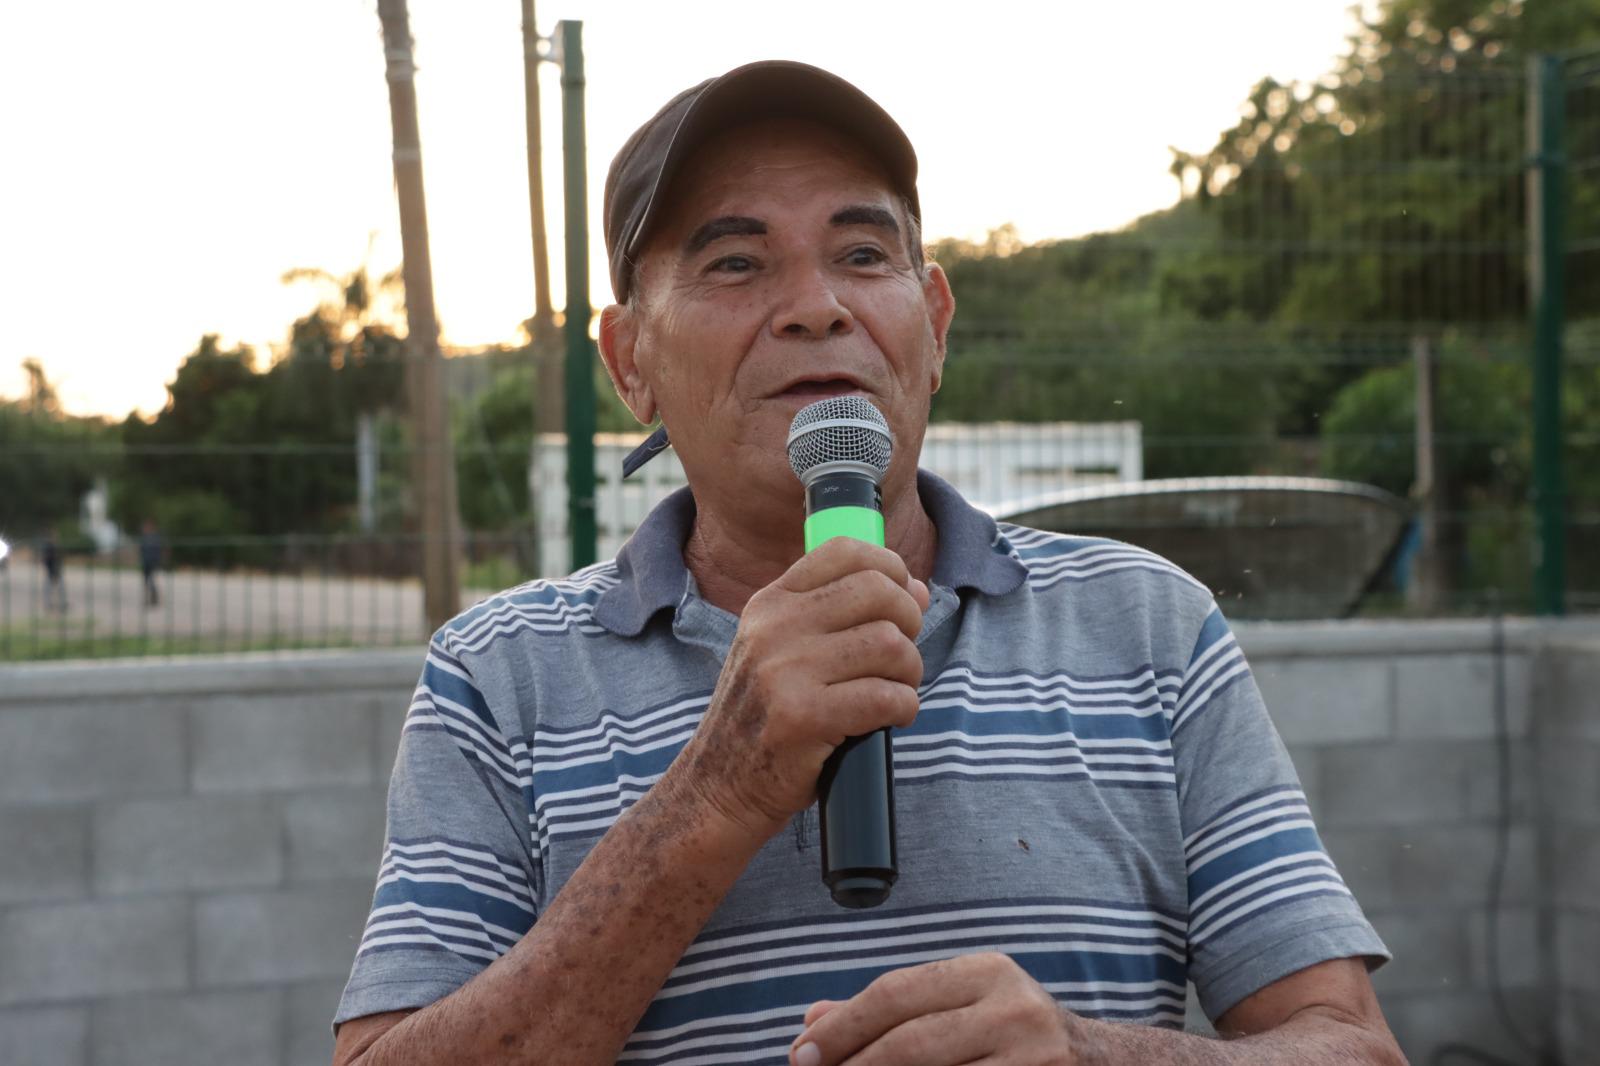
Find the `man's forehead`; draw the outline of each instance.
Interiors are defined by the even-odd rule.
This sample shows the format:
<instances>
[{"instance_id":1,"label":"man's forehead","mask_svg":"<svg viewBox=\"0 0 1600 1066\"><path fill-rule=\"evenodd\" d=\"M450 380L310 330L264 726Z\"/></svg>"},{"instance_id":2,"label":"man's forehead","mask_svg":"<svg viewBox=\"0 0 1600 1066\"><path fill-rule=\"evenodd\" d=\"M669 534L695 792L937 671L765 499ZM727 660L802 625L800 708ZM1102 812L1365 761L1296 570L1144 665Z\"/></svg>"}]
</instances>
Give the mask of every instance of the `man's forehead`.
<instances>
[{"instance_id":1,"label":"man's forehead","mask_svg":"<svg viewBox=\"0 0 1600 1066\"><path fill-rule=\"evenodd\" d=\"M895 201L891 180L871 154L852 140L823 125L806 120L770 119L736 127L710 139L682 168L668 191L669 223L663 230L688 231L719 215L759 211L761 204L800 188L823 191L823 205L830 211L859 203L890 207Z\"/></svg>"}]
</instances>

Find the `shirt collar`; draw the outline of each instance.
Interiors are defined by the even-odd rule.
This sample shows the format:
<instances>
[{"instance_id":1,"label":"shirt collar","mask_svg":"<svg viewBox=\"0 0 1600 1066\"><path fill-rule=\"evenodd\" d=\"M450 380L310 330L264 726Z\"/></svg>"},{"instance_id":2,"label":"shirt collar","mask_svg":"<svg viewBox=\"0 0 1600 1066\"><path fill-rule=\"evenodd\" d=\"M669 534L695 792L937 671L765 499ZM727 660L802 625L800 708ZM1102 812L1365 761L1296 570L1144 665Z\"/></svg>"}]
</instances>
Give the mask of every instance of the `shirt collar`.
<instances>
[{"instance_id":1,"label":"shirt collar","mask_svg":"<svg viewBox=\"0 0 1600 1066\"><path fill-rule=\"evenodd\" d=\"M696 507L689 487L671 493L649 513L617 555L618 583L602 594L596 606L594 620L611 632L626 637L639 635L657 611L677 607L691 587L682 554L693 523ZM917 471L920 498L939 534L933 582L954 589L971 588L989 595L1005 595L1020 587L1027 571L990 516L970 505L951 484L924 470Z\"/></svg>"}]
</instances>

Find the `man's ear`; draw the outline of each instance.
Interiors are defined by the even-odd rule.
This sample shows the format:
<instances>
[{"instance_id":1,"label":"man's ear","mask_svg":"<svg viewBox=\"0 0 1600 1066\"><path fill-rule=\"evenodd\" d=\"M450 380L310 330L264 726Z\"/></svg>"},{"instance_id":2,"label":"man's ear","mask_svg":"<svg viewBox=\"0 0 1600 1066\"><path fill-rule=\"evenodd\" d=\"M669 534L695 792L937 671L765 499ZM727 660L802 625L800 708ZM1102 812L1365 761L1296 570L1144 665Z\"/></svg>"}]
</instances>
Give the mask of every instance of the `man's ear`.
<instances>
[{"instance_id":1,"label":"man's ear","mask_svg":"<svg viewBox=\"0 0 1600 1066\"><path fill-rule=\"evenodd\" d=\"M937 392L942 381L942 372L947 350L947 337L955 310L955 301L947 276L937 263L930 263L926 266L922 286L934 342L934 352L930 367L930 392Z\"/></svg>"},{"instance_id":2,"label":"man's ear","mask_svg":"<svg viewBox=\"0 0 1600 1066\"><path fill-rule=\"evenodd\" d=\"M610 304L601 312L599 332L599 350L608 375L617 393L633 415L641 424L650 425L656 417L656 406L652 390L641 371L636 358L639 325L636 313L624 305Z\"/></svg>"}]
</instances>

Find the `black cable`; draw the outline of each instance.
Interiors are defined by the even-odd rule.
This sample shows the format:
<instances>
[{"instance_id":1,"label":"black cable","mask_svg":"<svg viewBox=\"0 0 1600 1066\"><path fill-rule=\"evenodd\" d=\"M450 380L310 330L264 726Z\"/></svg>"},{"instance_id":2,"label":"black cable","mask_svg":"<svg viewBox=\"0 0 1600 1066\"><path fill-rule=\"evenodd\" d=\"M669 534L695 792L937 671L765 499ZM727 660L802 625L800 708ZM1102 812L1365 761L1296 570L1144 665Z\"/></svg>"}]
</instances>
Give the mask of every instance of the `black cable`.
<instances>
[{"instance_id":1,"label":"black cable","mask_svg":"<svg viewBox=\"0 0 1600 1066\"><path fill-rule=\"evenodd\" d=\"M1537 1061L1548 1061L1534 1042L1524 1034L1513 1015L1506 1000L1500 964L1500 916L1509 861L1509 841L1512 825L1512 752L1506 695L1504 619L1495 595L1491 613L1494 731L1497 755L1498 820L1494 858L1490 876L1487 918L1487 961L1492 999L1503 1026L1518 1046Z\"/></svg>"},{"instance_id":2,"label":"black cable","mask_svg":"<svg viewBox=\"0 0 1600 1066\"><path fill-rule=\"evenodd\" d=\"M1491 998L1502 1025L1522 1053L1541 1066L1564 1066L1560 1057L1553 1049L1541 1048L1524 1034L1506 1001L1500 962L1500 918L1509 863L1509 843L1512 824L1512 751L1506 693L1504 620L1496 594L1491 590L1491 654L1493 670L1493 725L1496 750L1498 807L1494 851L1488 887L1486 957ZM1450 1059L1464 1059L1487 1066L1520 1066L1515 1062L1470 1045L1449 1042L1436 1048L1430 1060L1433 1066L1441 1066Z\"/></svg>"}]
</instances>

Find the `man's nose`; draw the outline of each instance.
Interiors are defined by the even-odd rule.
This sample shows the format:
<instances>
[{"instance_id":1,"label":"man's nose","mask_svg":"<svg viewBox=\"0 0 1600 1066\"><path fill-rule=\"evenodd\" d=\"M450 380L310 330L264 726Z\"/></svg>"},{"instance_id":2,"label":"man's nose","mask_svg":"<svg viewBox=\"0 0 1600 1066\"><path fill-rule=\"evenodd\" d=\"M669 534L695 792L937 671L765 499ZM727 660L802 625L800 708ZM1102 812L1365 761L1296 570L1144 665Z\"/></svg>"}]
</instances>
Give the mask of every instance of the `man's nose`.
<instances>
[{"instance_id":1,"label":"man's nose","mask_svg":"<svg viewBox=\"0 0 1600 1066\"><path fill-rule=\"evenodd\" d=\"M773 332L781 337L818 339L849 333L854 327L854 316L841 302L829 279L818 270L796 270L785 285L785 301L772 321Z\"/></svg>"}]
</instances>

